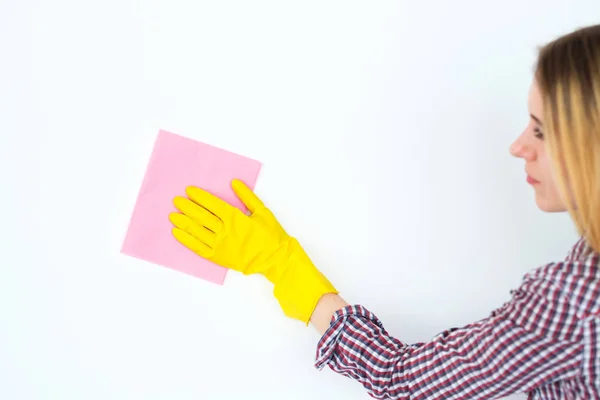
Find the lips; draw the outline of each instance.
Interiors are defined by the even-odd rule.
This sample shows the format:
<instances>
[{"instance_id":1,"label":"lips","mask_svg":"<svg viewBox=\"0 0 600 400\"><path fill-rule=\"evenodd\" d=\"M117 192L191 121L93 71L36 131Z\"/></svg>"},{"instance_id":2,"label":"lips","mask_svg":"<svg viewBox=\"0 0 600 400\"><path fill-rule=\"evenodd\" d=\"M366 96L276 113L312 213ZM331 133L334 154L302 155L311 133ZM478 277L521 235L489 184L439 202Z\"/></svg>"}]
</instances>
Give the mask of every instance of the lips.
<instances>
[{"instance_id":1,"label":"lips","mask_svg":"<svg viewBox=\"0 0 600 400\"><path fill-rule=\"evenodd\" d=\"M537 184L541 183L537 180L533 178L529 175L527 175L527 182L532 185Z\"/></svg>"}]
</instances>

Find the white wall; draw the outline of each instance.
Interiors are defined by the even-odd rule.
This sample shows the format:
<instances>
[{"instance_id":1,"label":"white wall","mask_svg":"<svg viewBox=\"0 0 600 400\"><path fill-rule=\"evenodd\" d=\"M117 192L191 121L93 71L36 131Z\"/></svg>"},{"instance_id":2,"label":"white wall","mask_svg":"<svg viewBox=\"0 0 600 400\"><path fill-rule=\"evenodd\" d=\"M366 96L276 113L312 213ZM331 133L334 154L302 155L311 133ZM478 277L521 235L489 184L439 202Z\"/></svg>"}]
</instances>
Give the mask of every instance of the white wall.
<instances>
[{"instance_id":1,"label":"white wall","mask_svg":"<svg viewBox=\"0 0 600 400\"><path fill-rule=\"evenodd\" d=\"M443 329L481 319L507 299L527 270L563 256L577 237L567 215L544 215L536 209L520 161L509 158L508 146L527 122L526 98L536 47L574 28L598 21L598 0L414 1L268 1L45 1L3 0L0 4L0 212L0 399L367 399L361 385L327 371L319 373L312 367L318 333L282 316L265 280L230 273L223 288L118 253L157 131L162 128L256 158L265 163L256 189L349 301L366 305L381 318L390 332L407 342L427 340Z\"/></svg>"}]
</instances>

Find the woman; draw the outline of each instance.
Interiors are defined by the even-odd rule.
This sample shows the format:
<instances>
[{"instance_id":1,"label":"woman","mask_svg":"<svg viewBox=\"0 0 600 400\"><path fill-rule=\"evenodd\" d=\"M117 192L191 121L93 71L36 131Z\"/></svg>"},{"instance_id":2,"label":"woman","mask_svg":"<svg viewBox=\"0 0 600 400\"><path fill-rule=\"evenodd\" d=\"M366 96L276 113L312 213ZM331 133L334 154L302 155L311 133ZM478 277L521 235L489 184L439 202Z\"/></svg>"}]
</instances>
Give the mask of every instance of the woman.
<instances>
[{"instance_id":1,"label":"woman","mask_svg":"<svg viewBox=\"0 0 600 400\"><path fill-rule=\"evenodd\" d=\"M336 289L311 261L298 242L285 231L257 196L240 181L232 182L233 189L252 213L247 215L199 188L189 187L186 192L189 198L178 197L173 201L180 212L170 214L174 237L201 256L245 274L261 274L274 284L274 294L286 315L313 326L323 335L318 344L316 367L328 365L332 370L360 382L372 397L383 399L486 399L502 397L518 392L528 392L531 399L600 398L600 25L578 30L555 40L541 49L529 97L530 123L510 148L511 154L524 160L527 180L534 188L537 206L545 212L568 211L582 236L563 260L544 265L526 274L520 287L512 292L512 299L492 312L489 317L460 328L452 328L423 343L407 344L389 335L375 315L360 305L349 305L338 294Z\"/></svg>"}]
</instances>

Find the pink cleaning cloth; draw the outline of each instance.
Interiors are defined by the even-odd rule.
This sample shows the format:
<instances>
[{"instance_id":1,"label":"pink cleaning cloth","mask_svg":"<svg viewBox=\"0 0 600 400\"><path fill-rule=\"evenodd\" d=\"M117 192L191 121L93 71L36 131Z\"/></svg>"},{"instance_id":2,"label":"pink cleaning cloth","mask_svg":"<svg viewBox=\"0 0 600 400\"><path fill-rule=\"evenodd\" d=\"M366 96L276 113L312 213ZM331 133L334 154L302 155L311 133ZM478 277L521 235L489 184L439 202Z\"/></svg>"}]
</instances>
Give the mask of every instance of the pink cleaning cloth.
<instances>
[{"instance_id":1,"label":"pink cleaning cloth","mask_svg":"<svg viewBox=\"0 0 600 400\"><path fill-rule=\"evenodd\" d=\"M203 143L162 130L160 130L157 137L145 176L140 189L122 248L121 253L134 257L222 285L224 281L227 270L197 255L178 242L172 235L172 225L168 218L170 213L177 210L173 204L173 198L178 195L185 196L186 186L196 186L204 189L243 211L248 211L231 189L231 180L240 179L253 190L262 164L258 161Z\"/></svg>"}]
</instances>

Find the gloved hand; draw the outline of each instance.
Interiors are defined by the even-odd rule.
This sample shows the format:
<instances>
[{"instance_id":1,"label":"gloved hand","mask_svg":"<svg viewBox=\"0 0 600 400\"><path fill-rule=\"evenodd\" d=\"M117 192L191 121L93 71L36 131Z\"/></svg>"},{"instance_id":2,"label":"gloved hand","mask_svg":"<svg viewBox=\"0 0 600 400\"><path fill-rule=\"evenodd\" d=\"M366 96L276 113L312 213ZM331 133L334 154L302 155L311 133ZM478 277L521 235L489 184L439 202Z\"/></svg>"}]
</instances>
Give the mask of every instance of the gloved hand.
<instances>
[{"instance_id":1,"label":"gloved hand","mask_svg":"<svg viewBox=\"0 0 600 400\"><path fill-rule=\"evenodd\" d=\"M314 265L296 239L288 235L271 212L255 194L242 181L234 180L231 185L235 193L251 212L249 216L219 198L197 187L187 187L186 192L188 198L178 196L174 200L174 204L179 211L170 214L169 219L174 225L173 234L179 242L202 257L212 261L219 265L246 274L261 274L274 284L274 295L278 301L285 315L308 324L314 309L324 293L339 293L323 274Z\"/></svg>"}]
</instances>

